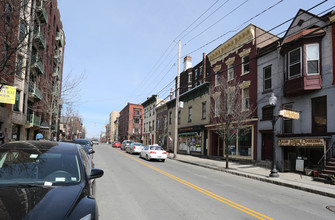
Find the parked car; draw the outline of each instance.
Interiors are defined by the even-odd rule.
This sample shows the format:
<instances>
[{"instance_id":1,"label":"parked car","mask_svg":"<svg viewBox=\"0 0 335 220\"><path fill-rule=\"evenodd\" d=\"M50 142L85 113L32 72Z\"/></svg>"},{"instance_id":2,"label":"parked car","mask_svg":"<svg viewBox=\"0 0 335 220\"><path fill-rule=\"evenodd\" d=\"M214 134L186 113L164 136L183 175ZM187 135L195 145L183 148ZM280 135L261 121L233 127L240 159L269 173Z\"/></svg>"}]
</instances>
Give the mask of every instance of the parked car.
<instances>
[{"instance_id":1,"label":"parked car","mask_svg":"<svg viewBox=\"0 0 335 220\"><path fill-rule=\"evenodd\" d=\"M132 154L137 153L139 154L141 151L144 145L142 143L136 142L134 142L126 146L126 150L124 150L128 153Z\"/></svg>"},{"instance_id":2,"label":"parked car","mask_svg":"<svg viewBox=\"0 0 335 220\"><path fill-rule=\"evenodd\" d=\"M81 146L88 155L90 155L91 159L93 159L93 154L96 152L93 150L93 146L89 143L92 143L88 140L84 139L75 139L72 141L65 141L67 142L80 144Z\"/></svg>"},{"instance_id":3,"label":"parked car","mask_svg":"<svg viewBox=\"0 0 335 220\"><path fill-rule=\"evenodd\" d=\"M112 147L116 147L121 148L121 143L119 141L115 141L112 143Z\"/></svg>"},{"instance_id":4,"label":"parked car","mask_svg":"<svg viewBox=\"0 0 335 220\"><path fill-rule=\"evenodd\" d=\"M28 220L43 219L98 219L98 213L97 204L94 198L95 190L95 179L103 176L103 170L92 168L91 160L79 144L61 142L41 141L19 141L4 144L0 146L0 195L2 207L1 216L7 219L24 219Z\"/></svg>"},{"instance_id":5,"label":"parked car","mask_svg":"<svg viewBox=\"0 0 335 220\"><path fill-rule=\"evenodd\" d=\"M99 140L97 139L92 139L92 145L98 145L99 144Z\"/></svg>"},{"instance_id":6,"label":"parked car","mask_svg":"<svg viewBox=\"0 0 335 220\"><path fill-rule=\"evenodd\" d=\"M127 145L128 145L134 142L135 141L129 140L124 140L121 145L121 150L125 150Z\"/></svg>"},{"instance_id":7,"label":"parked car","mask_svg":"<svg viewBox=\"0 0 335 220\"><path fill-rule=\"evenodd\" d=\"M159 160L163 162L165 162L165 160L167 157L167 153L161 146L155 145L147 145L149 146L144 146L144 147L141 151L139 155L140 158L144 158L147 160L153 160L151 159Z\"/></svg>"}]
</instances>

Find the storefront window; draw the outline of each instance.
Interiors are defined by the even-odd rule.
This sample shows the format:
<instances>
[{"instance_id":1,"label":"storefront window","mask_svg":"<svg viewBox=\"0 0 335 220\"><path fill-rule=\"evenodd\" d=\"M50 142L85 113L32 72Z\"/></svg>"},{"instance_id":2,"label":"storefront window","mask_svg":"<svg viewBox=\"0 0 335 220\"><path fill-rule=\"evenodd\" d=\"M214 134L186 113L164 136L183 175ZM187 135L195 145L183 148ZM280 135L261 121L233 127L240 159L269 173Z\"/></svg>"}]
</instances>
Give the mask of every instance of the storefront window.
<instances>
[{"instance_id":1,"label":"storefront window","mask_svg":"<svg viewBox=\"0 0 335 220\"><path fill-rule=\"evenodd\" d=\"M239 149L238 147L239 155L242 156L251 156L251 149L252 144L251 139L251 129L249 126L248 128L244 128L239 130L238 143Z\"/></svg>"},{"instance_id":2,"label":"storefront window","mask_svg":"<svg viewBox=\"0 0 335 220\"><path fill-rule=\"evenodd\" d=\"M189 133L183 133L179 134L179 150L186 151L186 153L195 152L201 152L201 140L202 142L201 134L199 135L195 132L191 132Z\"/></svg>"},{"instance_id":3,"label":"storefront window","mask_svg":"<svg viewBox=\"0 0 335 220\"><path fill-rule=\"evenodd\" d=\"M231 139L230 137L228 148L228 154L231 155L236 155L236 137L232 137Z\"/></svg>"}]
</instances>

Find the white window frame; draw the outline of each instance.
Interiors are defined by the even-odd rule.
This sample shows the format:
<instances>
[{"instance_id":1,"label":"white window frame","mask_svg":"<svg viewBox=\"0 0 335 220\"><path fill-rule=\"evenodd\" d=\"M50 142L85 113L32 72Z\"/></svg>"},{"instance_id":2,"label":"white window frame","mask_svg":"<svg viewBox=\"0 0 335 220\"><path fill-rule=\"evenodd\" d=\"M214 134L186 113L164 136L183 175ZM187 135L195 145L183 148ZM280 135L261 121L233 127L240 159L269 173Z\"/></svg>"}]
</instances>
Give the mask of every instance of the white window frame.
<instances>
[{"instance_id":1,"label":"white window frame","mask_svg":"<svg viewBox=\"0 0 335 220\"><path fill-rule=\"evenodd\" d=\"M250 106L250 91L249 87L245 87L247 88L243 88L242 91L242 111L245 111L249 110ZM248 96L246 96L246 90L248 90Z\"/></svg>"},{"instance_id":2,"label":"white window frame","mask_svg":"<svg viewBox=\"0 0 335 220\"><path fill-rule=\"evenodd\" d=\"M302 49L303 48L300 47L296 48L288 52L288 78L291 79L297 78L301 76L302 76ZM300 51L300 62L299 60L300 66L300 73L299 75L291 76L290 70L290 66L292 66L296 64L297 64L297 62L291 65L290 62L290 54L294 51L299 49Z\"/></svg>"},{"instance_id":3,"label":"white window frame","mask_svg":"<svg viewBox=\"0 0 335 220\"><path fill-rule=\"evenodd\" d=\"M306 53L306 59L305 57L306 63L305 62L306 69L306 73L308 76L313 75L320 75L320 52L319 43L313 43L311 44L306 44L305 47L306 51L305 55ZM316 46L315 45L317 46L317 52L318 54L317 53L318 68L317 66L318 72L316 73L309 73L308 66L308 61L315 61L315 59L309 59L308 54L309 49L308 48L312 46Z\"/></svg>"},{"instance_id":4,"label":"white window frame","mask_svg":"<svg viewBox=\"0 0 335 220\"><path fill-rule=\"evenodd\" d=\"M228 72L227 70L228 76L228 81L230 81L234 79L234 66L235 65L232 64L228 65Z\"/></svg>"},{"instance_id":5,"label":"white window frame","mask_svg":"<svg viewBox=\"0 0 335 220\"><path fill-rule=\"evenodd\" d=\"M272 69L272 65L269 65L263 68L263 91L267 91L272 89ZM271 74L269 78L266 78L265 75L265 70L267 69L270 68L270 70ZM271 82L271 87L269 88L265 88L266 83L264 83L268 80L270 80Z\"/></svg>"},{"instance_id":6,"label":"white window frame","mask_svg":"<svg viewBox=\"0 0 335 220\"><path fill-rule=\"evenodd\" d=\"M251 54L248 54L242 57L242 59L243 64L242 65L242 74L240 75L245 75L249 73L250 71L250 56L249 55ZM249 70L246 72L244 71L245 65L248 65L249 66ZM249 57L249 59L247 63L244 63L244 59L245 57Z\"/></svg>"}]
</instances>

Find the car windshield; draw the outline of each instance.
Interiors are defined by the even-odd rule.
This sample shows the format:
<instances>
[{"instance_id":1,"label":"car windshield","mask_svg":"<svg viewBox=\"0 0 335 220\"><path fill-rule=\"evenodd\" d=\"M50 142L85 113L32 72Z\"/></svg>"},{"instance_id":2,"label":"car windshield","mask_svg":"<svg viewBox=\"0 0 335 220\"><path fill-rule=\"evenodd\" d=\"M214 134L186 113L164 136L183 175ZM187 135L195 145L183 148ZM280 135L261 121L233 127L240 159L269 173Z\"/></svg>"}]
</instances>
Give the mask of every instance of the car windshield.
<instances>
[{"instance_id":1,"label":"car windshield","mask_svg":"<svg viewBox=\"0 0 335 220\"><path fill-rule=\"evenodd\" d=\"M159 146L150 146L150 150L164 150Z\"/></svg>"},{"instance_id":2,"label":"car windshield","mask_svg":"<svg viewBox=\"0 0 335 220\"><path fill-rule=\"evenodd\" d=\"M81 180L81 173L79 164L79 160L76 154L59 152L44 152L38 153L38 151L20 150L7 150L1 149L0 154L0 185L4 184L8 185L16 184L38 184L47 186L58 185L67 185L78 184Z\"/></svg>"},{"instance_id":3,"label":"car windshield","mask_svg":"<svg viewBox=\"0 0 335 220\"><path fill-rule=\"evenodd\" d=\"M139 143L134 143L135 146L143 146L143 144Z\"/></svg>"}]
</instances>

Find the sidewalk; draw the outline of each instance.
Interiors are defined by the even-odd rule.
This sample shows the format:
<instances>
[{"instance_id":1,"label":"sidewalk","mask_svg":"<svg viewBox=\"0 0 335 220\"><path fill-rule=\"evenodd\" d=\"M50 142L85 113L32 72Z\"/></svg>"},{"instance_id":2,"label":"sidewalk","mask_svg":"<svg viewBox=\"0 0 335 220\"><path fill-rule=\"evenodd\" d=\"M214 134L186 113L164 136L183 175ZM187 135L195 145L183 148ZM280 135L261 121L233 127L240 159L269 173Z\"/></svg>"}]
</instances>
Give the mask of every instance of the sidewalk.
<instances>
[{"instance_id":1,"label":"sidewalk","mask_svg":"<svg viewBox=\"0 0 335 220\"><path fill-rule=\"evenodd\" d=\"M171 153L171 156L168 158L182 162L216 170L257 180L270 183L292 188L309 192L329 197L335 198L335 185L327 184L313 180L313 177L304 175L298 173L284 172L279 172L279 178L273 178L269 177L270 169L265 168L252 165L253 164L242 164L234 162L229 162L229 169L224 168L226 164L224 160L217 160L204 158L193 156L188 155L178 154L176 160Z\"/></svg>"}]
</instances>

